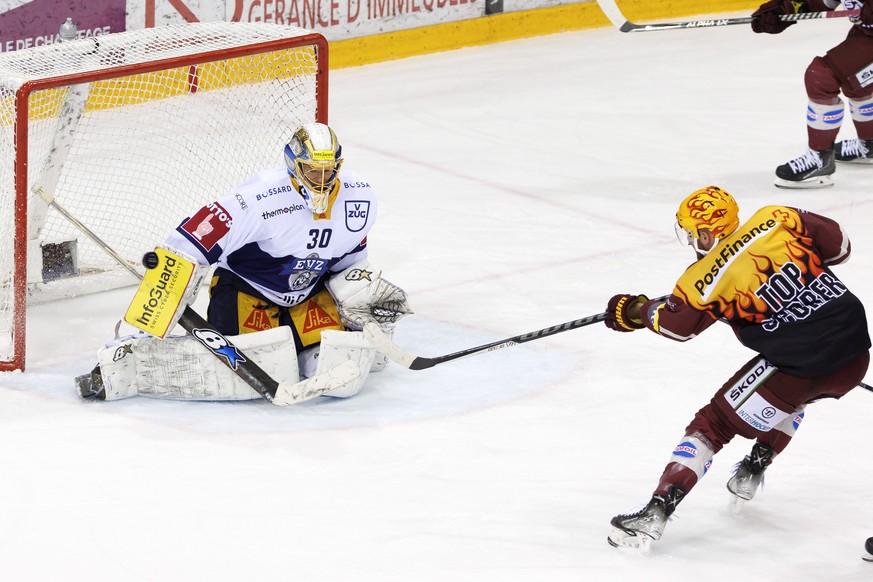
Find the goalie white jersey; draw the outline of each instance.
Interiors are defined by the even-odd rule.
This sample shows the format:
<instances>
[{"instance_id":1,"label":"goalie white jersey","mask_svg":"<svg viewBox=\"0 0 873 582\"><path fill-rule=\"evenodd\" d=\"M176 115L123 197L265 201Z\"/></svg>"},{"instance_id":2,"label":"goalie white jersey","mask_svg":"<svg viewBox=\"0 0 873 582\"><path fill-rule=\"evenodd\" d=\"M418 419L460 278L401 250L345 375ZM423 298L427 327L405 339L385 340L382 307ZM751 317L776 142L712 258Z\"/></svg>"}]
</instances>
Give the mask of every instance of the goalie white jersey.
<instances>
[{"instance_id":1,"label":"goalie white jersey","mask_svg":"<svg viewBox=\"0 0 873 582\"><path fill-rule=\"evenodd\" d=\"M329 273L340 271L367 257L366 236L375 222L377 207L370 185L355 173L342 169L337 180L338 186L331 195L328 209L324 214L316 215L309 211L284 167L261 172L220 199L201 208L182 222L166 241L167 245L193 256L203 264L217 264L241 277L268 300L277 305L290 306L302 302L321 286L317 284Z\"/></svg>"}]
</instances>

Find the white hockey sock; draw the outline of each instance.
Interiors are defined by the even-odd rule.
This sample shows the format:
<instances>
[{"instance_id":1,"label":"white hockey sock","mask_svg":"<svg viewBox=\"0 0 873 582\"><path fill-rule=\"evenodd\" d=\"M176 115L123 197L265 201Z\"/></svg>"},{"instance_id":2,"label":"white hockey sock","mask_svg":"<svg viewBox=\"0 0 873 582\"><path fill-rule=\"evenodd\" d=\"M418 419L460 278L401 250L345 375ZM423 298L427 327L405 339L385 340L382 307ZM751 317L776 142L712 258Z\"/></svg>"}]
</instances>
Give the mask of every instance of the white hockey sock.
<instances>
[{"instance_id":1,"label":"white hockey sock","mask_svg":"<svg viewBox=\"0 0 873 582\"><path fill-rule=\"evenodd\" d=\"M870 98L860 101L849 99L849 104L851 117L856 127L860 124L865 123L873 123L873 94Z\"/></svg>"},{"instance_id":2,"label":"white hockey sock","mask_svg":"<svg viewBox=\"0 0 873 582\"><path fill-rule=\"evenodd\" d=\"M829 131L838 129L841 125L844 115L845 106L842 101L834 105L819 104L809 100L807 112L807 126L813 129L824 131Z\"/></svg>"}]
</instances>

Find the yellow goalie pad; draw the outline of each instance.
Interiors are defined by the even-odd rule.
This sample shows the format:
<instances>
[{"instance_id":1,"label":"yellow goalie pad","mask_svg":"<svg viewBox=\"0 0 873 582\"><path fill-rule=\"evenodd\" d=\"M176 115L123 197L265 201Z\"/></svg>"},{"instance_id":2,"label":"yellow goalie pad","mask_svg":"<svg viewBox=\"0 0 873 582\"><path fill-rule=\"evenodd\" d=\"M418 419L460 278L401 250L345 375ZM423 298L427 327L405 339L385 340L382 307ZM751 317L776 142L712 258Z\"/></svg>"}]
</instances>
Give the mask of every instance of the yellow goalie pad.
<instances>
[{"instance_id":1,"label":"yellow goalie pad","mask_svg":"<svg viewBox=\"0 0 873 582\"><path fill-rule=\"evenodd\" d=\"M164 248L159 247L154 250L158 257L158 267L147 270L123 319L128 323L152 335L163 338L172 330L186 307L194 299L205 269L195 261Z\"/></svg>"}]
</instances>

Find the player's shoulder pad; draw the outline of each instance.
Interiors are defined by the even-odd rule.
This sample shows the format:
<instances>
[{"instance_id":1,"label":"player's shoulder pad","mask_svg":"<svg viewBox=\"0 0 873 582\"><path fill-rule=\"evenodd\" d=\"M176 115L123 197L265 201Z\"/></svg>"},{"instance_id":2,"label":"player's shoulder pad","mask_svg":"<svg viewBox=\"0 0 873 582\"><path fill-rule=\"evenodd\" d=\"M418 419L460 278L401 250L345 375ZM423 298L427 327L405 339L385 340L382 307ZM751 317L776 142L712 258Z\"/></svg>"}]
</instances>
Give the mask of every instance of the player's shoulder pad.
<instances>
[{"instance_id":1,"label":"player's shoulder pad","mask_svg":"<svg viewBox=\"0 0 873 582\"><path fill-rule=\"evenodd\" d=\"M225 198L231 199L233 205L246 213L250 208L259 206L265 203L275 202L275 196L287 195L292 193L296 194L295 189L285 168L275 168L265 170L254 175L247 181L240 185Z\"/></svg>"},{"instance_id":2,"label":"player's shoulder pad","mask_svg":"<svg viewBox=\"0 0 873 582\"><path fill-rule=\"evenodd\" d=\"M348 195L355 196L372 196L372 187L370 182L365 178L353 170L349 170L342 168L338 177L342 188Z\"/></svg>"},{"instance_id":3,"label":"player's shoulder pad","mask_svg":"<svg viewBox=\"0 0 873 582\"><path fill-rule=\"evenodd\" d=\"M799 209L787 206L777 205L769 205L761 208L756 211L748 222L752 222L756 219L774 219L778 222L793 222L797 220L801 211Z\"/></svg>"}]
</instances>

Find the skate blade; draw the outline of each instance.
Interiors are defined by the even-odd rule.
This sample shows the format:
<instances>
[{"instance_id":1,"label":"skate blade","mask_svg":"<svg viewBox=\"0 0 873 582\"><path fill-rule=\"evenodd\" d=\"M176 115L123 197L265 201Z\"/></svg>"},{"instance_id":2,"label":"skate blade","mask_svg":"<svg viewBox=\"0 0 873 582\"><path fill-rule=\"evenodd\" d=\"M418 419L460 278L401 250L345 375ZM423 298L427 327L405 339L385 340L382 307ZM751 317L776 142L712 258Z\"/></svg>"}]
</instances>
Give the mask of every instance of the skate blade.
<instances>
[{"instance_id":1,"label":"skate blade","mask_svg":"<svg viewBox=\"0 0 873 582\"><path fill-rule=\"evenodd\" d=\"M74 382L77 392L81 398L86 398L93 395L92 387L91 374L85 374L75 377Z\"/></svg>"},{"instance_id":2,"label":"skate blade","mask_svg":"<svg viewBox=\"0 0 873 582\"><path fill-rule=\"evenodd\" d=\"M815 189L829 187L834 185L834 183L831 175L824 176L820 176L801 181L791 181L782 179L777 177L774 182L776 187L788 189Z\"/></svg>"},{"instance_id":3,"label":"skate blade","mask_svg":"<svg viewBox=\"0 0 873 582\"><path fill-rule=\"evenodd\" d=\"M644 534L636 535L615 527L613 527L611 532L607 538L608 543L613 547L620 549L626 549L633 550L642 554L647 554L651 550L652 538Z\"/></svg>"},{"instance_id":4,"label":"skate blade","mask_svg":"<svg viewBox=\"0 0 873 582\"><path fill-rule=\"evenodd\" d=\"M733 494L732 493L729 505L730 509L732 513L736 515L742 513L743 510L746 504L749 500L747 500Z\"/></svg>"},{"instance_id":5,"label":"skate blade","mask_svg":"<svg viewBox=\"0 0 873 582\"><path fill-rule=\"evenodd\" d=\"M74 377L74 381L78 395L83 399L90 399L105 400L105 391L102 385L102 381L100 388L96 391L94 386L95 380L94 372Z\"/></svg>"}]
</instances>

